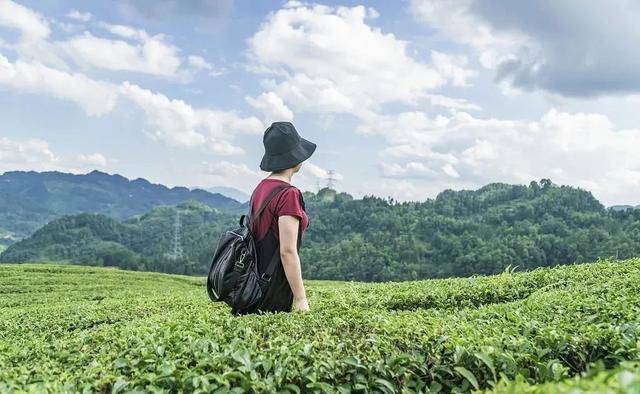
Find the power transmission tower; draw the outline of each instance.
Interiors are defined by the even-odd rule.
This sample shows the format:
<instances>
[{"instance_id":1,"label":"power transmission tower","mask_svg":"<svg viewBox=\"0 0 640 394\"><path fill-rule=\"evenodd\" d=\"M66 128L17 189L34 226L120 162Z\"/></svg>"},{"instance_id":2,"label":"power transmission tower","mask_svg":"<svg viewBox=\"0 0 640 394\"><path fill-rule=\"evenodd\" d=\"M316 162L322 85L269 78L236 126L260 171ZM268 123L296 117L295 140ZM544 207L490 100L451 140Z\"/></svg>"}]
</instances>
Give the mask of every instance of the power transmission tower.
<instances>
[{"instance_id":1,"label":"power transmission tower","mask_svg":"<svg viewBox=\"0 0 640 394\"><path fill-rule=\"evenodd\" d=\"M181 243L181 232L180 211L176 209L176 215L174 227L174 236L172 244L172 253L169 255L171 259L175 261L175 260L182 259L183 255L183 249Z\"/></svg>"},{"instance_id":2,"label":"power transmission tower","mask_svg":"<svg viewBox=\"0 0 640 394\"><path fill-rule=\"evenodd\" d=\"M336 179L335 176L336 174L334 170L329 170L327 173L327 187L331 189L333 189L335 184Z\"/></svg>"}]
</instances>

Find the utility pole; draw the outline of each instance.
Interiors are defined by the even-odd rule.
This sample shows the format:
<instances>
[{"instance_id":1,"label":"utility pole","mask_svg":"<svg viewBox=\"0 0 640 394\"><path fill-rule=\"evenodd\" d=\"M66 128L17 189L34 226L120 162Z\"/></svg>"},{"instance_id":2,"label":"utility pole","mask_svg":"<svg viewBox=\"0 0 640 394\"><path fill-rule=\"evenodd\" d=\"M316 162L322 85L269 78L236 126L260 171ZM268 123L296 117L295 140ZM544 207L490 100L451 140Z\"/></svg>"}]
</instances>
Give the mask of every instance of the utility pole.
<instances>
[{"instance_id":1,"label":"utility pole","mask_svg":"<svg viewBox=\"0 0 640 394\"><path fill-rule=\"evenodd\" d=\"M171 254L170 253L170 257L173 261L183 258L183 251L181 243L181 232L180 211L176 208L176 215L174 227L174 236L172 244L172 248L173 250Z\"/></svg>"},{"instance_id":2,"label":"utility pole","mask_svg":"<svg viewBox=\"0 0 640 394\"><path fill-rule=\"evenodd\" d=\"M331 189L333 189L336 181L335 176L336 174L334 170L329 170L327 173L327 187Z\"/></svg>"}]
</instances>

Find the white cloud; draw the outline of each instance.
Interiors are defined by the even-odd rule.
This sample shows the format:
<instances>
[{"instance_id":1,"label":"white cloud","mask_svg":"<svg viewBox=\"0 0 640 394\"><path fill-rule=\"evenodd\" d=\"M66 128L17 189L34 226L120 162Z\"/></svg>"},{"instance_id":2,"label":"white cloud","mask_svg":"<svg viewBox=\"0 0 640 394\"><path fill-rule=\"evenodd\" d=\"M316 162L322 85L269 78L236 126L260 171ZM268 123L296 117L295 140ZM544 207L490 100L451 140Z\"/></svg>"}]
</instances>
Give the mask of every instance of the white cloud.
<instances>
[{"instance_id":1,"label":"white cloud","mask_svg":"<svg viewBox=\"0 0 640 394\"><path fill-rule=\"evenodd\" d=\"M460 178L460 175L456 170L451 164L446 164L441 167L443 172L450 177L455 178Z\"/></svg>"},{"instance_id":2,"label":"white cloud","mask_svg":"<svg viewBox=\"0 0 640 394\"><path fill-rule=\"evenodd\" d=\"M30 9L9 0L0 0L0 25L20 30L21 37L13 43L7 43L6 46L16 51L22 61L40 63L65 70L72 70L71 64L107 70L138 72L188 82L192 76L192 70L182 69L183 61L176 46L170 43L170 38L162 34L149 35L145 30L123 25L117 25L100 22L96 24L119 38L115 39L100 37L88 31L63 41L57 41L49 39L51 31L46 18ZM82 22L86 22L92 19L92 14L73 10L67 14L67 18ZM72 32L82 29L82 25L68 24L55 21L56 26L65 31ZM205 60L197 56L186 59L190 64L206 67L207 63L198 60Z\"/></svg>"},{"instance_id":3,"label":"white cloud","mask_svg":"<svg viewBox=\"0 0 640 394\"><path fill-rule=\"evenodd\" d=\"M597 2L540 0L532 2L522 1L507 2L494 0L412 0L411 11L417 19L452 41L468 45L478 53L481 65L495 71L495 79L509 92L528 90L543 90L565 96L578 97L617 94L632 94L640 91L640 54L636 49L640 34L640 28L635 17L640 11L640 2L629 0L614 0L606 2Z\"/></svg>"},{"instance_id":4,"label":"white cloud","mask_svg":"<svg viewBox=\"0 0 640 394\"><path fill-rule=\"evenodd\" d=\"M482 108L478 104L472 103L465 99L459 98L454 98L435 94L431 94L426 96L433 107L443 107L451 109L466 110L479 110Z\"/></svg>"},{"instance_id":5,"label":"white cloud","mask_svg":"<svg viewBox=\"0 0 640 394\"><path fill-rule=\"evenodd\" d=\"M205 167L205 173L219 178L223 180L238 178L247 178L247 180L253 182L264 174L260 171L251 170L246 164L238 164L225 161L218 161L213 163L208 162L204 162Z\"/></svg>"},{"instance_id":6,"label":"white cloud","mask_svg":"<svg viewBox=\"0 0 640 394\"><path fill-rule=\"evenodd\" d=\"M305 174L311 174L311 176L320 180L326 180L330 178L329 170L323 168L317 165L310 161L305 161L302 168ZM340 181L344 180L344 176L338 173L334 172L331 176L335 181Z\"/></svg>"},{"instance_id":7,"label":"white cloud","mask_svg":"<svg viewBox=\"0 0 640 394\"><path fill-rule=\"evenodd\" d=\"M422 0L411 0L411 10L414 16L429 27L440 30L451 40L469 45L479 52L479 61L484 67L495 68L499 62L504 60L514 52L518 46L528 41L524 35L513 32L498 32L489 25L476 17L470 9L475 0L438 0L434 1Z\"/></svg>"},{"instance_id":8,"label":"white cloud","mask_svg":"<svg viewBox=\"0 0 640 394\"><path fill-rule=\"evenodd\" d=\"M110 24L102 22L99 25L108 31L112 34L116 35L123 38L131 39L143 42L149 39L149 34L145 30L141 29L137 29L133 27L124 25L118 25Z\"/></svg>"},{"instance_id":9,"label":"white cloud","mask_svg":"<svg viewBox=\"0 0 640 394\"><path fill-rule=\"evenodd\" d=\"M384 162L381 166L382 174L387 177L402 179L413 178L416 183L424 182L441 190L450 187L479 187L488 183L498 181L528 184L532 180L550 178L557 183L585 186L606 203L626 198L631 202L640 192L640 155L636 155L640 142L640 130L618 130L606 116L598 114L578 113L566 113L550 110L535 122L475 118L465 113L457 113L449 117L439 116L431 118L423 113L407 113L378 119L367 131L385 136L391 146L381 153Z\"/></svg>"},{"instance_id":10,"label":"white cloud","mask_svg":"<svg viewBox=\"0 0 640 394\"><path fill-rule=\"evenodd\" d=\"M180 69L181 61L176 47L165 42L163 35L149 37L143 30L142 33L133 30L129 32L134 35L136 39L141 39L140 43L132 43L121 40L114 40L97 37L88 32L57 44L65 53L77 63L105 69L138 72L167 77L178 77Z\"/></svg>"},{"instance_id":11,"label":"white cloud","mask_svg":"<svg viewBox=\"0 0 640 394\"><path fill-rule=\"evenodd\" d=\"M178 146L204 149L222 155L232 155L244 153L242 149L230 142L236 134L259 134L264 128L262 122L253 117L243 118L232 112L217 111L209 109L195 109L183 101L171 99L164 95L147 90L126 81L120 88L121 95L134 103L145 112L147 124L153 129L150 135L172 146Z\"/></svg>"},{"instance_id":12,"label":"white cloud","mask_svg":"<svg viewBox=\"0 0 640 394\"><path fill-rule=\"evenodd\" d=\"M265 123L270 123L276 121L289 121L293 120L294 114L278 95L273 92L264 92L256 98L254 98L247 96L245 98L248 103L253 107L261 111L264 115L266 119Z\"/></svg>"},{"instance_id":13,"label":"white cloud","mask_svg":"<svg viewBox=\"0 0 640 394\"><path fill-rule=\"evenodd\" d=\"M107 160L101 153L85 154L79 154L75 159L67 160L56 155L51 149L48 142L44 140L35 138L20 140L14 140L4 137L0 137L0 172L20 170L27 171L58 171L72 173L85 173L88 168L104 167L113 160Z\"/></svg>"},{"instance_id":14,"label":"white cloud","mask_svg":"<svg viewBox=\"0 0 640 394\"><path fill-rule=\"evenodd\" d=\"M196 69L200 70L204 69L205 70L212 70L213 66L204 59L203 57L195 55L192 55L188 57L188 61L191 66Z\"/></svg>"},{"instance_id":15,"label":"white cloud","mask_svg":"<svg viewBox=\"0 0 640 394\"><path fill-rule=\"evenodd\" d=\"M52 151L48 142L37 138L30 138L22 140L14 140L4 137L0 137L0 174L6 171L15 171L19 170L26 171L60 171L74 173L79 173L83 171L72 166L68 166L66 162Z\"/></svg>"},{"instance_id":16,"label":"white cloud","mask_svg":"<svg viewBox=\"0 0 640 394\"><path fill-rule=\"evenodd\" d=\"M362 6L334 8L320 5L309 5L298 2L289 2L285 7L270 15L260 29L249 41L250 54L255 62L254 70L271 71L280 80L272 84L271 90L283 99L285 103L296 111L349 113L361 117L367 117L380 110L384 104L397 102L412 105L428 99L429 92L448 83L464 86L472 73L464 68L466 60L462 57L454 57L435 52L431 54L432 63L420 61L408 55L406 42L367 24L367 20L378 16L377 12Z\"/></svg>"},{"instance_id":17,"label":"white cloud","mask_svg":"<svg viewBox=\"0 0 640 394\"><path fill-rule=\"evenodd\" d=\"M431 53L431 61L434 68L454 86L459 86L464 87L469 86L468 80L472 78L476 75L475 71L465 68L468 62L466 57L458 55L450 55L440 52L432 50Z\"/></svg>"},{"instance_id":18,"label":"white cloud","mask_svg":"<svg viewBox=\"0 0 640 394\"><path fill-rule=\"evenodd\" d=\"M84 109L88 115L100 115L110 112L116 104L117 94L117 86L107 82L97 81L89 78L82 74L65 72L36 63L27 63L19 60L12 64L7 58L0 54L0 86L5 86L20 92L42 94L74 102Z\"/></svg>"},{"instance_id":19,"label":"white cloud","mask_svg":"<svg viewBox=\"0 0 640 394\"><path fill-rule=\"evenodd\" d=\"M89 22L92 18L92 17L91 13L87 12L81 12L75 9L66 14L67 18L82 22Z\"/></svg>"},{"instance_id":20,"label":"white cloud","mask_svg":"<svg viewBox=\"0 0 640 394\"><path fill-rule=\"evenodd\" d=\"M80 154L76 159L82 164L90 166L106 167L108 163L107 158L102 154L97 152L92 154Z\"/></svg>"},{"instance_id":21,"label":"white cloud","mask_svg":"<svg viewBox=\"0 0 640 394\"><path fill-rule=\"evenodd\" d=\"M48 143L44 140L38 139L12 140L5 137L0 137L0 173L5 171L22 170L47 171L61 169L61 160L51 150Z\"/></svg>"},{"instance_id":22,"label":"white cloud","mask_svg":"<svg viewBox=\"0 0 640 394\"><path fill-rule=\"evenodd\" d=\"M226 161L206 162L202 163L204 170L200 178L199 182L204 182L210 185L233 187L242 190L252 190L259 181L266 176L266 173L256 170L252 170L245 164L239 164Z\"/></svg>"},{"instance_id":23,"label":"white cloud","mask_svg":"<svg viewBox=\"0 0 640 394\"><path fill-rule=\"evenodd\" d=\"M59 21L54 21L55 25L57 26L63 31L67 33L71 33L75 34L80 32L81 31L85 28L84 25L76 23L67 23Z\"/></svg>"},{"instance_id":24,"label":"white cloud","mask_svg":"<svg viewBox=\"0 0 640 394\"><path fill-rule=\"evenodd\" d=\"M109 113L114 109L119 98L132 103L142 110L148 128L147 135L169 145L200 149L223 155L241 154L243 150L232 143L235 135L245 133L258 134L264 129L262 122L254 117L240 117L234 112L209 109L195 109L181 100L174 100L162 94L150 91L128 82L117 84L93 79L83 74L71 71L73 64L113 70L133 71L173 78L188 78L188 72L180 69L181 63L177 48L167 42L167 37L161 34L151 36L144 30L122 25L99 23L101 27L121 39L109 39L98 37L88 32L64 41L51 41L47 39L50 32L45 18L34 12L11 1L0 0L0 25L19 29L24 37L14 45L7 44L6 48L15 50L19 57L14 63L0 53L0 86L18 92L47 95L76 103L89 115L97 116ZM78 160L86 164L104 165L108 163L102 155L81 155ZM192 68L211 69L211 65L199 56L192 56L187 59ZM91 19L90 15L73 11L68 14L69 18L80 20ZM63 58L72 61L69 65Z\"/></svg>"},{"instance_id":25,"label":"white cloud","mask_svg":"<svg viewBox=\"0 0 640 394\"><path fill-rule=\"evenodd\" d=\"M49 36L50 32L49 25L45 17L25 7L10 0L0 0L0 26L4 26L19 29L24 37L30 39L40 39Z\"/></svg>"},{"instance_id":26,"label":"white cloud","mask_svg":"<svg viewBox=\"0 0 640 394\"><path fill-rule=\"evenodd\" d=\"M397 178L417 178L432 177L437 175L436 172L425 164L420 162L409 162L403 165L396 163L392 163L382 162L381 165L382 174L386 177Z\"/></svg>"},{"instance_id":27,"label":"white cloud","mask_svg":"<svg viewBox=\"0 0 640 394\"><path fill-rule=\"evenodd\" d=\"M219 68L208 62L207 60L200 56L194 55L190 55L187 59L192 72L207 71L209 76L217 77L225 73L227 71L223 68Z\"/></svg>"},{"instance_id":28,"label":"white cloud","mask_svg":"<svg viewBox=\"0 0 640 394\"><path fill-rule=\"evenodd\" d=\"M230 155L243 153L242 149L231 142L236 134L260 134L264 129L262 122L254 117L241 117L233 112L204 109L195 109L181 100L173 100L162 94L153 92L127 82L119 86L111 83L92 79L82 74L65 72L39 64L35 64L19 61L12 63L5 57L0 54L0 86L20 92L46 95L73 102L83 108L88 115L99 116L111 112L119 99L124 99L135 104L144 114L147 125L152 129L149 135L169 145L201 149L223 155Z\"/></svg>"},{"instance_id":29,"label":"white cloud","mask_svg":"<svg viewBox=\"0 0 640 394\"><path fill-rule=\"evenodd\" d=\"M310 160L308 160L303 163L301 170L294 180L294 184L298 186L302 190L316 190L326 186L329 180L330 175L328 170L317 165ZM343 175L335 171L331 177L334 182L334 187L340 188L340 182L345 179Z\"/></svg>"},{"instance_id":30,"label":"white cloud","mask_svg":"<svg viewBox=\"0 0 640 394\"><path fill-rule=\"evenodd\" d=\"M357 99L349 97L339 90L331 80L318 77L312 78L304 74L297 74L272 87L278 96L286 99L296 110L321 113L356 113L360 111L367 112L367 108L364 105L361 109L356 105Z\"/></svg>"}]
</instances>

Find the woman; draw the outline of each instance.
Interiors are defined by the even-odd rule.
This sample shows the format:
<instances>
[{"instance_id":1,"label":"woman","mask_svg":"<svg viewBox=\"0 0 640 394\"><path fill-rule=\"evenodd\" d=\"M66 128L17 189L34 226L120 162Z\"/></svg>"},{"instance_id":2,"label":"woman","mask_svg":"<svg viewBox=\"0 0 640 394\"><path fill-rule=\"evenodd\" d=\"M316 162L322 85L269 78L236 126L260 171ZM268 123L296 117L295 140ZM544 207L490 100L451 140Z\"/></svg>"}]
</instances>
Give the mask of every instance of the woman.
<instances>
[{"instance_id":1,"label":"woman","mask_svg":"<svg viewBox=\"0 0 640 394\"><path fill-rule=\"evenodd\" d=\"M300 258L298 253L303 234L310 222L304 208L304 202L300 190L291 185L291 179L300 169L303 162L311 156L316 148L315 144L301 137L291 122L275 122L265 131L263 139L265 153L260 165L261 170L272 173L257 185L251 197L251 214L254 218L251 225L251 230L255 237L259 271L264 275L265 269L273 259L280 259L281 262L271 276L269 290L259 309L265 311L283 311L288 312L292 309L305 311L309 310L301 272ZM256 217L256 213L265 201L268 201L260 214Z\"/></svg>"}]
</instances>

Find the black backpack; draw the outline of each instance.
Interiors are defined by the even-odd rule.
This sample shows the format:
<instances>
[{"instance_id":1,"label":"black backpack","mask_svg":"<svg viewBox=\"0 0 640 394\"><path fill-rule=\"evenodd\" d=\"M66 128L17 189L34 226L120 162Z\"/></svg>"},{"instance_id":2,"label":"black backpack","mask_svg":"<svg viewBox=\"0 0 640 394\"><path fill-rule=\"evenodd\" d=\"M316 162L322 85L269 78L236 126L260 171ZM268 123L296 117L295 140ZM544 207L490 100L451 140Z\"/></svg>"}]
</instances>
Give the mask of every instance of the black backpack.
<instances>
[{"instance_id":1,"label":"black backpack","mask_svg":"<svg viewBox=\"0 0 640 394\"><path fill-rule=\"evenodd\" d=\"M226 231L221 237L212 261L207 280L207 292L211 300L215 302L225 301L231 308L234 315L240 315L254 312L263 302L269 288L271 279L280 260L271 260L263 273L259 272L255 241L251 231L251 225L262 213L275 196L292 186L286 185L277 187L270 193L254 216L250 215L252 211L250 200L249 214L240 216L240 228L233 230Z\"/></svg>"}]
</instances>

